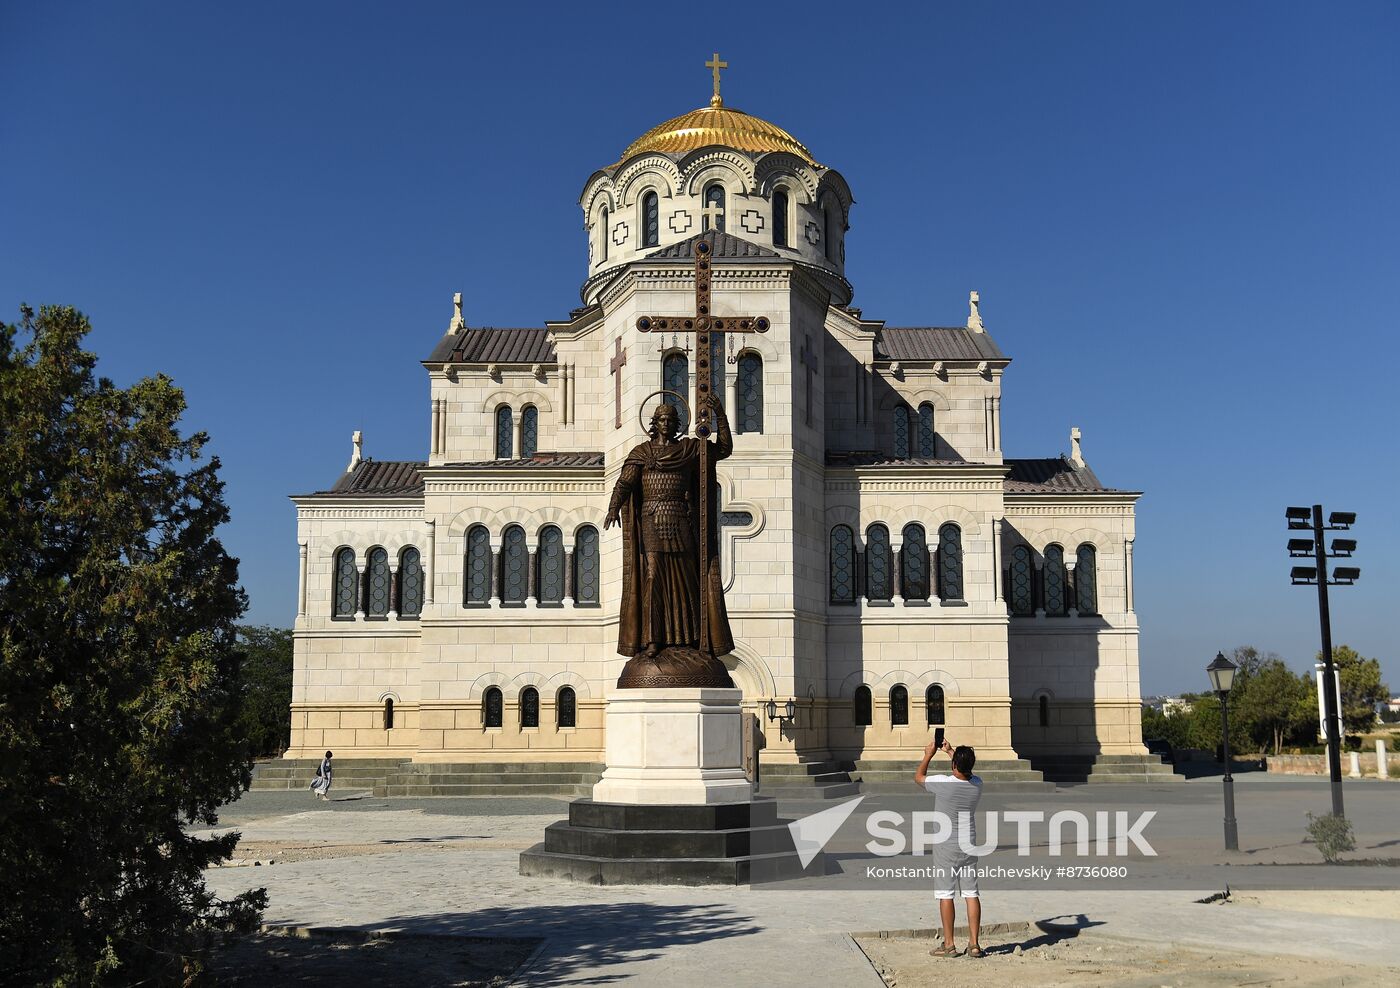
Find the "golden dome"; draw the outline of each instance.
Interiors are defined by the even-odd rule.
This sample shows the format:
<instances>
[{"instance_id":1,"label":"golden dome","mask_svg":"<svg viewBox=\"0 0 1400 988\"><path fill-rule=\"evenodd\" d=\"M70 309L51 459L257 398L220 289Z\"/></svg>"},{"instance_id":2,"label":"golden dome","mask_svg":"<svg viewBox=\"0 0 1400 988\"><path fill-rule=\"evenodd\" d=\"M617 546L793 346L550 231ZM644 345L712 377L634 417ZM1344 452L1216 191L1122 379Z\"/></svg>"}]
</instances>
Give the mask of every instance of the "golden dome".
<instances>
[{"instance_id":1,"label":"golden dome","mask_svg":"<svg viewBox=\"0 0 1400 988\"><path fill-rule=\"evenodd\" d=\"M679 154L710 146L723 146L751 153L788 151L812 165L817 165L809 150L785 130L771 123L733 108L724 106L716 96L711 105L694 110L653 127L630 145L622 155L623 161L643 152Z\"/></svg>"}]
</instances>

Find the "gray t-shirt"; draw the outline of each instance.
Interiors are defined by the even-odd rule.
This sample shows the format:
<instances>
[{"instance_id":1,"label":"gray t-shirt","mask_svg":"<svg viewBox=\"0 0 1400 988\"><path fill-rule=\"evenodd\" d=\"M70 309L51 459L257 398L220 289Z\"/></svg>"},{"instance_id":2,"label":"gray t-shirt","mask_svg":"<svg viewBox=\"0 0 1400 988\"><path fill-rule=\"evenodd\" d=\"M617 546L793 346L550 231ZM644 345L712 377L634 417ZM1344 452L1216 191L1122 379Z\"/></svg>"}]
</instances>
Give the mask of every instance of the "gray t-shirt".
<instances>
[{"instance_id":1,"label":"gray t-shirt","mask_svg":"<svg viewBox=\"0 0 1400 988\"><path fill-rule=\"evenodd\" d=\"M941 846L940 856L967 856L961 849L964 843L971 846L976 844L977 838L975 814L982 791L982 781L979 776L973 775L966 781L949 774L926 776L924 786L927 791L935 796L935 809L944 813L950 818L952 828L949 840Z\"/></svg>"}]
</instances>

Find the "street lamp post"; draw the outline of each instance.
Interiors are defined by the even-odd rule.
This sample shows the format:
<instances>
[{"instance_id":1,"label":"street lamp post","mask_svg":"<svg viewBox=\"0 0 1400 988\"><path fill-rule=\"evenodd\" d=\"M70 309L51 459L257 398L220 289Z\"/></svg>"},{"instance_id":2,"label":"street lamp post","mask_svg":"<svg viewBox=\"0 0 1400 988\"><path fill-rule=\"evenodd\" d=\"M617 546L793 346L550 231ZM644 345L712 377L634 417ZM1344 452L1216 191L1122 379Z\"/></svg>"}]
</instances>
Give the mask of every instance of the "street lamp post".
<instances>
[{"instance_id":1,"label":"street lamp post","mask_svg":"<svg viewBox=\"0 0 1400 988\"><path fill-rule=\"evenodd\" d=\"M1225 815L1224 820L1224 837L1226 850L1238 851L1237 825L1235 814L1228 718L1228 700L1237 666L1219 652L1207 668L1210 681L1221 702L1224 767L1223 790Z\"/></svg>"},{"instance_id":2,"label":"street lamp post","mask_svg":"<svg viewBox=\"0 0 1400 988\"><path fill-rule=\"evenodd\" d=\"M1324 526L1322 505L1317 504L1310 507L1288 507L1286 513L1289 530L1311 530L1312 538L1290 539L1287 546L1292 557L1314 557L1315 567L1296 566L1291 569L1291 582L1295 585L1316 584L1318 588L1321 640L1325 670L1322 683L1325 717L1325 728L1331 789L1332 811L1335 816L1344 816L1340 754L1342 738L1332 645L1328 585L1353 585L1360 576L1359 567L1335 567L1329 578L1327 558L1350 558L1357 547L1354 539L1334 539L1330 551L1324 545L1324 531L1349 531L1357 518L1354 512L1331 512Z\"/></svg>"}]
</instances>

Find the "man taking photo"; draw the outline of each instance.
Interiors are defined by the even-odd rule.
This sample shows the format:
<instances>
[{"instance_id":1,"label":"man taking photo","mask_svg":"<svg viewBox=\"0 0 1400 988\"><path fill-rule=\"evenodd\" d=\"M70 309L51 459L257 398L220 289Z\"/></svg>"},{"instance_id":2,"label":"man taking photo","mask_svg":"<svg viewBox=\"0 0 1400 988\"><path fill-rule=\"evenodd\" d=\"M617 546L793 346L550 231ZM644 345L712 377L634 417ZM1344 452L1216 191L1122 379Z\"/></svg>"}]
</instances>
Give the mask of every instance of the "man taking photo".
<instances>
[{"instance_id":1,"label":"man taking photo","mask_svg":"<svg viewBox=\"0 0 1400 988\"><path fill-rule=\"evenodd\" d=\"M974 858L961 848L974 846L976 842L975 814L982 790L982 779L971 773L976 761L972 747L959 746L955 749L944 739L940 749L951 756L952 775L927 775L929 764L939 750L938 741L934 740L927 745L914 777L914 782L935 796L935 808L949 816L952 826L949 839L935 846L934 855L935 873L942 876L935 884L935 896L938 901L943 929L943 946L929 952L935 957L956 957L961 954L954 944L955 894L959 892L965 903L969 933L967 955L979 959L984 956L979 944L981 910Z\"/></svg>"}]
</instances>

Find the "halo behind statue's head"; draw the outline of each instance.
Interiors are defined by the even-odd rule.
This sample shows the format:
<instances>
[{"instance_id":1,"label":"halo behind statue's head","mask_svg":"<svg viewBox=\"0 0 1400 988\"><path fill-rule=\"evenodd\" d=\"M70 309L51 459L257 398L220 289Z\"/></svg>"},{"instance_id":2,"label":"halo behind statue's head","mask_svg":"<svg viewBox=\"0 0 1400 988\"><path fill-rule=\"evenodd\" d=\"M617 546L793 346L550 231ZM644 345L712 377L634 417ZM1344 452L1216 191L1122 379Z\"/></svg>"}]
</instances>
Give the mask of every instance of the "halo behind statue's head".
<instances>
[{"instance_id":1,"label":"halo behind statue's head","mask_svg":"<svg viewBox=\"0 0 1400 988\"><path fill-rule=\"evenodd\" d=\"M689 422L692 418L690 408L685 396L673 391L662 389L648 394L643 400L639 408L639 423L644 433L650 433L650 418L645 414L647 402L656 396L669 395L675 398L685 409L685 422ZM678 427L683 423L677 411ZM685 428L678 428L678 434L684 434ZM650 417L654 418L657 409L653 409ZM667 403L661 402L658 407Z\"/></svg>"}]
</instances>

